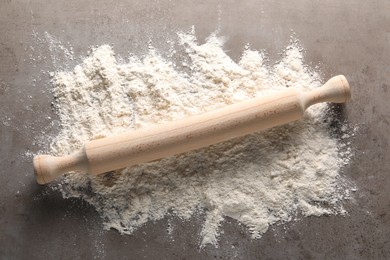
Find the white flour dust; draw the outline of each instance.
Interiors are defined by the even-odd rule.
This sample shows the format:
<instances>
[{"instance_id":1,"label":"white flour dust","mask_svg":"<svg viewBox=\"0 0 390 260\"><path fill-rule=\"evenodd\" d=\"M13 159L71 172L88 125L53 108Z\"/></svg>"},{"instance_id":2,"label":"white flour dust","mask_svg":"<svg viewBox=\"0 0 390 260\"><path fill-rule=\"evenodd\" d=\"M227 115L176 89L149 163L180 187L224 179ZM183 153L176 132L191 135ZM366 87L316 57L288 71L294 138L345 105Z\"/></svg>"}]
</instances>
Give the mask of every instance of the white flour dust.
<instances>
[{"instance_id":1,"label":"white flour dust","mask_svg":"<svg viewBox=\"0 0 390 260\"><path fill-rule=\"evenodd\" d=\"M342 155L337 140L331 136L329 109L326 104L319 104L308 109L303 120L287 125L193 152L168 158L95 177L71 173L65 176L59 185L64 197L79 197L93 205L102 217L107 229L113 228L128 235L147 222L161 219L170 214L187 220L193 216L205 217L200 239L201 246L209 244L218 245L219 227L226 216L235 219L247 227L253 238L260 238L272 224L291 221L299 214L306 216L345 213L341 203L347 197L350 189L340 174L340 168L348 161L349 150L344 147ZM303 63L302 51L297 43L293 43L285 49L282 60L275 65L267 63L265 54L247 47L238 63L234 62L223 50L223 41L215 35L210 36L205 44L199 45L193 33L178 33L178 47L183 49L182 62L178 64L164 58L153 48L143 57L131 56L127 62L119 62L110 46L105 45L92 49L88 57L71 71L59 72L53 76L55 103L60 119L62 130L51 146L54 155L64 155L80 148L85 141L112 135L147 126L185 117L291 87L303 90L319 87L322 83L318 74Z\"/></svg>"}]
</instances>

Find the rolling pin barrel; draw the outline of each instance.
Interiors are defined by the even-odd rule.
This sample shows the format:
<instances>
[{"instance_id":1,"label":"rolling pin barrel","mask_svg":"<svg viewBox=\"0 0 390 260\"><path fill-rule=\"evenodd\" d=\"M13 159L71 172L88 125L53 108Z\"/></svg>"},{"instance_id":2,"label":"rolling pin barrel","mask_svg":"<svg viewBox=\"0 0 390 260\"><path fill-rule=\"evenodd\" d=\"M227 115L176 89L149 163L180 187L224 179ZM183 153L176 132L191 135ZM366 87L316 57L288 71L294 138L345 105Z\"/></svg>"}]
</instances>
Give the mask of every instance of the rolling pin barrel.
<instances>
[{"instance_id":1,"label":"rolling pin barrel","mask_svg":"<svg viewBox=\"0 0 390 260\"><path fill-rule=\"evenodd\" d=\"M95 140L87 142L81 150L70 155L62 157L56 157L45 155L39 155L34 158L34 164L35 172L38 183L43 184L50 182L64 173L72 171L87 172L94 175L186 152L276 126L288 123L302 118L304 112L309 106L322 102L328 102L343 103L350 99L350 87L345 77L341 75L332 78L321 87L304 93L294 89L287 89L271 96L256 98L228 106L224 108L161 125L129 132L119 135Z\"/></svg>"}]
</instances>

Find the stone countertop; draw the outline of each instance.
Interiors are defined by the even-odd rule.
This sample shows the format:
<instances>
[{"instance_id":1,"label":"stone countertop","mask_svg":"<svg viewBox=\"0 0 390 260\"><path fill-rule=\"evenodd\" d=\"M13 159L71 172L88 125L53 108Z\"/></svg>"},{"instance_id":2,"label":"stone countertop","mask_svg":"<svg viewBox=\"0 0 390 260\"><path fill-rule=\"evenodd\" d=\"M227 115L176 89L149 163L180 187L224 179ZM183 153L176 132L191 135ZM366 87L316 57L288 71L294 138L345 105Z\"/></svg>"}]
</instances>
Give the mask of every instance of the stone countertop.
<instances>
[{"instance_id":1,"label":"stone countertop","mask_svg":"<svg viewBox=\"0 0 390 260\"><path fill-rule=\"evenodd\" d=\"M118 0L114 1L73 0L47 1L4 1L0 3L0 162L0 182L4 185L0 190L0 259L234 259L390 259L390 152L389 147L390 101L390 2L385 0L361 1L314 1L308 0L286 1L188 1L159 0L151 1ZM346 120L359 129L351 144L356 155L342 173L358 186L353 199L344 203L349 215L344 216L312 217L272 227L261 239L251 240L246 229L228 218L222 226L219 248L209 247L199 250L199 236L202 220L196 217L187 222L176 219L166 219L145 225L130 236L122 235L115 231L103 231L101 220L92 207L77 199L63 199L59 193L45 186L36 185L31 160L32 154L43 148L58 131L58 121L51 107L52 97L49 90L50 77L48 72L73 67L82 59L63 61L68 58L50 42L60 41L66 46L72 46L76 57L85 56L89 47L107 43L113 45L116 52L124 56L130 51L139 55L147 51L149 40L161 53L171 48L167 39L175 39L177 30L189 31L193 25L200 41L216 30L227 39L225 48L233 59L237 60L248 42L252 48L268 50L270 60L276 60L279 54L286 46L294 33L305 49L305 59L308 64L319 67L324 79L339 74L346 75L352 88L352 101L339 110L340 119ZM172 234L168 234L167 227L170 222L175 227ZM47 133L47 137L41 135L43 129Z\"/></svg>"}]
</instances>

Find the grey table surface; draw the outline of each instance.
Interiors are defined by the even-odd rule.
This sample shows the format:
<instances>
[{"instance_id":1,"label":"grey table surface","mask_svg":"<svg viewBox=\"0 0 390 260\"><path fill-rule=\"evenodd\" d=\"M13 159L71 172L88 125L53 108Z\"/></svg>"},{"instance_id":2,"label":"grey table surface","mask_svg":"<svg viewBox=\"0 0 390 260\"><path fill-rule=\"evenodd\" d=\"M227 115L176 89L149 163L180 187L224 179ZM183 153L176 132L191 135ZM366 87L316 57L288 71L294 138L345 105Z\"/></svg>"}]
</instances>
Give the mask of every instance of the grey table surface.
<instances>
[{"instance_id":1,"label":"grey table surface","mask_svg":"<svg viewBox=\"0 0 390 260\"><path fill-rule=\"evenodd\" d=\"M290 1L188 1L157 0L153 1L114 1L70 0L53 1L1 0L0 6L0 182L3 186L0 190L0 259L157 259L377 259L390 259L390 155L389 146L390 76L390 1L339 1L335 0L321 1L302 0ZM62 198L60 194L46 187L37 185L34 178L30 156L26 156L26 151L37 152L48 139L41 134L43 128L49 137L58 133L57 118L50 105L52 98L49 89L49 76L46 72L62 68L61 58L53 58L47 44L42 40L47 32L65 44L72 45L76 57L85 56L90 46L107 43L113 45L117 53L125 55L129 52L145 54L149 40L161 52L168 51L167 39L174 39L177 31L190 29L193 24L201 41L216 29L227 38L225 48L233 59L238 59L245 44L250 43L253 49L267 49L271 60L275 60L288 43L293 31L306 50L306 62L312 66L319 65L325 79L338 73L346 75L353 89L352 102L342 108L341 116L360 129L352 144L356 154L343 173L359 187L353 199L344 204L350 215L305 218L295 222L273 227L260 240L251 240L246 229L229 219L221 226L224 231L218 248L210 247L199 250L199 236L202 219L194 218L187 222L173 218L174 230L172 236L167 233L167 219L147 224L130 236L122 235L115 231L103 231L101 221L95 210L79 200ZM69 65L74 65L81 61L75 58Z\"/></svg>"}]
</instances>

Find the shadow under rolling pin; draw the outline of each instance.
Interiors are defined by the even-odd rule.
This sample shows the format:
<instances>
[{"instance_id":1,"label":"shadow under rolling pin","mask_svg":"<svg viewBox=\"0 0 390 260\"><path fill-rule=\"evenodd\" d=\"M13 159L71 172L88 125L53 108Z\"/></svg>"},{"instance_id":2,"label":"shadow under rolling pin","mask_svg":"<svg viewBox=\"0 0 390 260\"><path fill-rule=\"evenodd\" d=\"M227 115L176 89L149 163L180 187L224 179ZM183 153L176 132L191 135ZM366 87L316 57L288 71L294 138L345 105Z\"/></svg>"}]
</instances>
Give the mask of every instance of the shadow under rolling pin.
<instances>
[{"instance_id":1,"label":"shadow under rolling pin","mask_svg":"<svg viewBox=\"0 0 390 260\"><path fill-rule=\"evenodd\" d=\"M301 119L305 111L308 107L317 103L326 102L343 103L349 100L351 96L350 87L346 79L342 74L329 79L322 87L309 91L304 92L290 88L269 96L256 98L235 104L213 111L171 122L110 137L90 141L86 143L81 150L64 157L56 157L48 155L39 155L34 157L33 161L37 183L42 184L48 183L65 173L73 171L95 175L122 168L190 151L262 130Z\"/></svg>"}]
</instances>

